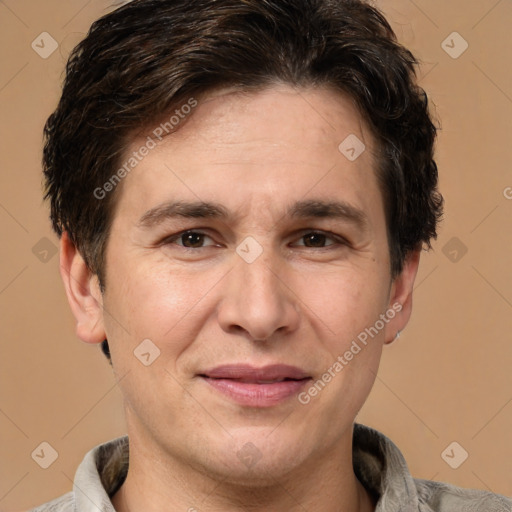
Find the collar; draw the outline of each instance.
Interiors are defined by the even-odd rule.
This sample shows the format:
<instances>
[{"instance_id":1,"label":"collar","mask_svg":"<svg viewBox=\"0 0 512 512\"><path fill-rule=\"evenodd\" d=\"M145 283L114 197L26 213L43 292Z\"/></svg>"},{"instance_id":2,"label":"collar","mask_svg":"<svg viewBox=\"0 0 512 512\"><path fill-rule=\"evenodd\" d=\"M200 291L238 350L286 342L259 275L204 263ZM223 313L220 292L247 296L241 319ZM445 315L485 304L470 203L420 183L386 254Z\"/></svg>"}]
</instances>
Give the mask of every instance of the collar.
<instances>
[{"instance_id":1,"label":"collar","mask_svg":"<svg viewBox=\"0 0 512 512\"><path fill-rule=\"evenodd\" d=\"M416 484L410 473L404 458L397 446L384 435L373 429L357 423L354 425L353 446L353 465L356 476L367 490L378 500L375 512L411 512L420 510ZM83 512L115 512L110 499L124 482L128 469L129 447L128 437L124 436L98 446L86 454L76 473L73 488L76 510Z\"/></svg>"}]
</instances>

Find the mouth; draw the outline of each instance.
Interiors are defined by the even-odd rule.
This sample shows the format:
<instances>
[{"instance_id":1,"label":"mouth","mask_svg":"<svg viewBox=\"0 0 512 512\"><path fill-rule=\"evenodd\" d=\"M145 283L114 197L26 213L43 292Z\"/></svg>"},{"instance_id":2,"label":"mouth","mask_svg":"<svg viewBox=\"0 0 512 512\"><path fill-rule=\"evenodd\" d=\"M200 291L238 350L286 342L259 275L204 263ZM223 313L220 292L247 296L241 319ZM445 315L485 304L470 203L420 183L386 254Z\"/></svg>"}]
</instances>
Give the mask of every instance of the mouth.
<instances>
[{"instance_id":1,"label":"mouth","mask_svg":"<svg viewBox=\"0 0 512 512\"><path fill-rule=\"evenodd\" d=\"M216 391L238 404L253 407L268 407L280 404L298 393L312 379L306 372L297 367L280 364L269 365L259 368L244 364L222 365L197 375Z\"/></svg>"}]
</instances>

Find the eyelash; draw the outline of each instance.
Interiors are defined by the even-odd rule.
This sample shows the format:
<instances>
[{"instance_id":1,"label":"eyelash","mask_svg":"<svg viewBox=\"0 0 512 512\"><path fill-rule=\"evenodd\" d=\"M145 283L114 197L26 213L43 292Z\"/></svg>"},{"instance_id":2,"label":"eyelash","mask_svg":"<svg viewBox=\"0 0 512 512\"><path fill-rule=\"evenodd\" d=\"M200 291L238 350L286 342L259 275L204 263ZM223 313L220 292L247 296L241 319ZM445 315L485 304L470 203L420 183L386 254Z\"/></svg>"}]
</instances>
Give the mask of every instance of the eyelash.
<instances>
[{"instance_id":1,"label":"eyelash","mask_svg":"<svg viewBox=\"0 0 512 512\"><path fill-rule=\"evenodd\" d=\"M331 247L350 245L348 241L342 237L331 232L327 231L310 229L311 230L302 230L298 240L302 239L309 235L320 235L326 237L326 241L330 240L333 243L319 247L309 247L305 245L298 246L308 249L327 249ZM207 246L195 247L187 247L181 244L175 244L175 242L179 240L184 236L190 234L199 235L208 238L213 241L212 237L200 230L185 230L165 238L161 243L161 245L176 245L187 251L196 251L200 249L204 249L208 247L213 247L217 245L215 243Z\"/></svg>"},{"instance_id":2,"label":"eyelash","mask_svg":"<svg viewBox=\"0 0 512 512\"><path fill-rule=\"evenodd\" d=\"M166 238L162 241L162 245L169 245L173 244L178 240L184 236L188 234L192 234L204 236L209 238L213 240L210 236L203 232L199 230L186 230ZM192 250L194 251L198 249L203 249L210 246L195 248L191 247L187 247L183 245L179 244L174 244L180 246L185 250ZM213 246L214 244L210 245Z\"/></svg>"}]
</instances>

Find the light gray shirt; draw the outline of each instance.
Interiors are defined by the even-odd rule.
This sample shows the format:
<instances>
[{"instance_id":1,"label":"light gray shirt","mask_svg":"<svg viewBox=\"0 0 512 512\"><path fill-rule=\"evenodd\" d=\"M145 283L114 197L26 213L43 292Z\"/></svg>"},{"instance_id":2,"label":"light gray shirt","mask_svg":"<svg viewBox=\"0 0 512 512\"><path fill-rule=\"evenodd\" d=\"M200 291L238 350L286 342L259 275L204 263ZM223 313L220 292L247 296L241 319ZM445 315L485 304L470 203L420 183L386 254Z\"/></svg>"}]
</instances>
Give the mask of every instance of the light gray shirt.
<instances>
[{"instance_id":1,"label":"light gray shirt","mask_svg":"<svg viewBox=\"0 0 512 512\"><path fill-rule=\"evenodd\" d=\"M449 484L413 478L400 451L387 437L375 430L359 424L355 424L353 442L353 466L356 475L367 491L378 499L375 512L512 512L512 499L485 491L463 489ZM128 470L128 456L129 448L128 437L125 436L98 446L86 454L76 473L72 491L59 498L32 510L32 512L116 512L109 498L114 495L123 483Z\"/></svg>"}]
</instances>

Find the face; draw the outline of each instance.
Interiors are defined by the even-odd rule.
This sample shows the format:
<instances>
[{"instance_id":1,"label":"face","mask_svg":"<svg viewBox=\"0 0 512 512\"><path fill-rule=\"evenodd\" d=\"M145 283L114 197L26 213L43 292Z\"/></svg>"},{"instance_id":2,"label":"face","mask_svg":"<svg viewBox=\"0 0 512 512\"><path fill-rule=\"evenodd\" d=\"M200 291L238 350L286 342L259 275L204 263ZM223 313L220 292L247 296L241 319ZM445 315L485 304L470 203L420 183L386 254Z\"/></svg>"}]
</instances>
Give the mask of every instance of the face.
<instances>
[{"instance_id":1,"label":"face","mask_svg":"<svg viewBox=\"0 0 512 512\"><path fill-rule=\"evenodd\" d=\"M414 267L408 264L400 277L392 281L383 201L375 173L374 141L349 99L325 89L296 90L277 86L257 93L245 94L223 91L204 99L178 131L166 137L124 178L106 252L106 288L95 324L95 334L83 327L81 337L93 342L108 337L114 367L123 393L131 441L211 474L243 480L250 459L250 479L270 479L329 456L351 443L351 426L373 383L383 347L405 325ZM366 148L355 160L350 149L343 154L338 146L349 136L358 138ZM126 157L144 145L145 137L134 141Z\"/></svg>"}]
</instances>

